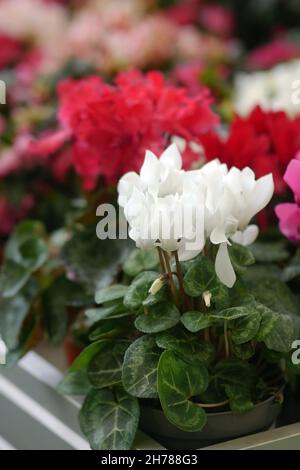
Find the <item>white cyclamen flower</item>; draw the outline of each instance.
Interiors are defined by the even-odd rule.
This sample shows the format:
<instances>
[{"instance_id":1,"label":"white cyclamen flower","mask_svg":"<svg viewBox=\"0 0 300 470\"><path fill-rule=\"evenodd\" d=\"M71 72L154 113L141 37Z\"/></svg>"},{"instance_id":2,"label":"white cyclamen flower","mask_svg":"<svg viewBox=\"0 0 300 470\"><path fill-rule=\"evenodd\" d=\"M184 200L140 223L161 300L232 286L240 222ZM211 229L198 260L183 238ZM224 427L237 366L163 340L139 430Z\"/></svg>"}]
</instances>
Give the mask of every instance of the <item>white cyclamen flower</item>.
<instances>
[{"instance_id":1,"label":"white cyclamen flower","mask_svg":"<svg viewBox=\"0 0 300 470\"><path fill-rule=\"evenodd\" d=\"M258 227L249 224L252 218L267 205L273 195L274 187L272 174L256 179L254 173L250 168L238 169L234 167L228 170L227 166L215 160L203 166L200 170L190 171L182 171L182 161L177 147L173 144L167 148L159 160L152 152L147 151L144 163L139 174L131 172L122 177L118 186L119 197L118 201L129 224L129 234L138 247L145 249L157 246L168 252L178 251L179 259L184 260L191 259L201 252L207 238L213 244L219 246L215 262L216 273L222 283L231 288L235 282L236 276L227 250L231 240L244 245L252 243L258 235Z\"/></svg>"},{"instance_id":2,"label":"white cyclamen flower","mask_svg":"<svg viewBox=\"0 0 300 470\"><path fill-rule=\"evenodd\" d=\"M178 250L180 260L189 259L197 255L203 248L205 242L204 233L204 197L203 188L195 182L191 174L181 169L182 165L181 155L174 144L166 149L159 159L150 151L146 152L145 160L139 175L132 172L128 173L121 178L118 187L119 196L118 201L120 206L124 208L124 213L129 225L129 234L138 247L146 249L155 246L159 246L166 251L170 252Z\"/></svg>"},{"instance_id":3,"label":"white cyclamen flower","mask_svg":"<svg viewBox=\"0 0 300 470\"><path fill-rule=\"evenodd\" d=\"M214 179L205 178L209 187L207 190L205 206L205 226L207 235L212 243L220 246L216 258L215 266L216 272L220 280L228 287L232 287L236 280L236 276L229 257L228 248L231 240L238 242L238 238L244 244L249 244L253 242L257 236L258 229L248 225L252 218L268 204L273 194L274 188L273 179L271 174L265 176L256 180L254 172L249 168L244 168L242 171L234 167L228 171L226 167L216 160L214 164L210 163L204 166L202 170L204 174L215 173Z\"/></svg>"}]
</instances>

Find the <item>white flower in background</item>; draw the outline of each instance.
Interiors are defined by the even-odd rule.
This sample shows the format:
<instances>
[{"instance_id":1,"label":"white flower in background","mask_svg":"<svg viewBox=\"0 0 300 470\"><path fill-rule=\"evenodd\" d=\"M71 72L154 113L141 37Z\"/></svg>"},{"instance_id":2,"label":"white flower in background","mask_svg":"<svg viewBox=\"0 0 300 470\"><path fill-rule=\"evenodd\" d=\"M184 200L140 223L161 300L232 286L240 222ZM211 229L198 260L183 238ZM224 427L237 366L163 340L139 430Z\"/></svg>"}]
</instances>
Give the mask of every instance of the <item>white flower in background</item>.
<instances>
[{"instance_id":1,"label":"white flower in background","mask_svg":"<svg viewBox=\"0 0 300 470\"><path fill-rule=\"evenodd\" d=\"M232 241L245 245L253 244L258 234L258 226L249 224L252 218L268 204L273 194L274 188L272 175L270 174L256 180L254 172L250 168L238 169L234 167L229 170L226 165L217 160L208 163L199 170L189 171L182 170L182 160L177 147L174 143L168 147L159 159L151 152L147 151L144 163L139 174L132 172L128 173L121 178L118 187L119 196L118 201L120 206L124 208L124 213L129 225L129 234L138 247L145 249L158 245L164 250L170 252L177 251L181 260L191 259L201 252L208 238L212 244L219 246L215 262L216 275L229 288L235 284L236 276L228 252L228 246Z\"/></svg>"},{"instance_id":2,"label":"white flower in background","mask_svg":"<svg viewBox=\"0 0 300 470\"><path fill-rule=\"evenodd\" d=\"M288 115L292 117L300 113L300 105L299 100L293 100L293 94L295 91L292 84L300 77L300 61L297 60L292 62L280 64L269 70L250 73L241 73L236 76L234 86L234 106L239 115L246 116L259 104L264 111L285 111Z\"/></svg>"}]
</instances>

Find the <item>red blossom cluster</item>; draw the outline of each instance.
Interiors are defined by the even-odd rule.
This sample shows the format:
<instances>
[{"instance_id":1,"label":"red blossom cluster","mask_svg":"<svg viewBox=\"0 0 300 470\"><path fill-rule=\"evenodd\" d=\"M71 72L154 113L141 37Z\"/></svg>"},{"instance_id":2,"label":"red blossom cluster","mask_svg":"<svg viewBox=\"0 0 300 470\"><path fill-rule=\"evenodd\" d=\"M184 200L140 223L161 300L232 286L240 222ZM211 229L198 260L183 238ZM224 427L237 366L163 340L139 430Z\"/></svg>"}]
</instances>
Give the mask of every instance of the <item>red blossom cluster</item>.
<instances>
[{"instance_id":1,"label":"red blossom cluster","mask_svg":"<svg viewBox=\"0 0 300 470\"><path fill-rule=\"evenodd\" d=\"M16 39L5 34L0 34L0 70L15 63L20 57L22 52L22 47L21 42Z\"/></svg>"},{"instance_id":2,"label":"red blossom cluster","mask_svg":"<svg viewBox=\"0 0 300 470\"><path fill-rule=\"evenodd\" d=\"M205 155L207 160L218 158L223 162L230 166L235 166L241 169L247 166L251 167L255 172L256 176L260 177L271 172L273 174L275 185L275 190L277 194L281 193L287 187L283 178L287 165L300 148L300 116L294 119L290 119L284 112L264 112L260 107L256 107L247 118L236 116L232 123L227 137L223 139L218 133L210 132L201 138L201 142L204 148Z\"/></svg>"},{"instance_id":3,"label":"red blossom cluster","mask_svg":"<svg viewBox=\"0 0 300 470\"><path fill-rule=\"evenodd\" d=\"M218 123L218 119L211 108L211 100L208 90L204 88L198 95L190 96L185 88L168 84L160 72L151 72L144 74L138 71L131 71L117 75L114 84L108 84L96 75L79 80L68 80L61 82L58 88L59 103L58 114L60 129L33 143L30 150L32 154L46 155L57 152L64 152L66 148L71 151L71 160L77 172L82 178L85 189L93 190L99 177L105 178L108 183L115 184L125 172L139 170L143 161L145 150L150 149L160 155L172 136L178 136L190 142L200 135L212 130ZM191 152L186 154L185 165L190 166ZM64 145L68 142L69 146Z\"/></svg>"}]
</instances>

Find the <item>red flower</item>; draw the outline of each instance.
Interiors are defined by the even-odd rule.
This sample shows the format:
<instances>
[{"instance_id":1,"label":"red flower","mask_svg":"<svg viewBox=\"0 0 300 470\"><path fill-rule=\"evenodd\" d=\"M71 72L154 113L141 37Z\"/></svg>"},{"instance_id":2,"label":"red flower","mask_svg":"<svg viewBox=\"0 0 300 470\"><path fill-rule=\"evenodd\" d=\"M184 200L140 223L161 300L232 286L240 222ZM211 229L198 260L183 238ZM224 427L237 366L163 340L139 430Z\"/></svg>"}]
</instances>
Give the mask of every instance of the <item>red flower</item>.
<instances>
[{"instance_id":1,"label":"red flower","mask_svg":"<svg viewBox=\"0 0 300 470\"><path fill-rule=\"evenodd\" d=\"M292 120L288 118L284 112L264 112L257 106L247 118L236 117L231 126L227 138L223 139L218 135L212 132L200 138L207 160L218 158L223 162L231 166L236 166L240 168L247 166L252 167L258 178L272 171L275 184L275 191L280 194L286 187L283 177L287 164L295 155L300 148L300 117Z\"/></svg>"},{"instance_id":2,"label":"red flower","mask_svg":"<svg viewBox=\"0 0 300 470\"><path fill-rule=\"evenodd\" d=\"M82 177L85 188L89 190L94 188L99 176L104 177L108 183L115 183L126 172L140 169L146 148L159 153L165 148L171 136L179 136L189 141L208 131L218 123L218 119L210 107L211 100L206 89L191 98L186 89L166 84L162 74L153 71L145 75L135 70L118 75L113 86L105 83L98 77L94 76L79 80L67 80L58 85L59 107L58 117L63 129L71 138L72 161L77 172ZM58 143L63 133L59 130L60 134L47 141L42 141L41 154L57 150L53 142Z\"/></svg>"},{"instance_id":3,"label":"red flower","mask_svg":"<svg viewBox=\"0 0 300 470\"><path fill-rule=\"evenodd\" d=\"M6 35L0 34L0 70L7 66L12 64L18 60L21 54L21 43L17 40L11 37Z\"/></svg>"}]
</instances>

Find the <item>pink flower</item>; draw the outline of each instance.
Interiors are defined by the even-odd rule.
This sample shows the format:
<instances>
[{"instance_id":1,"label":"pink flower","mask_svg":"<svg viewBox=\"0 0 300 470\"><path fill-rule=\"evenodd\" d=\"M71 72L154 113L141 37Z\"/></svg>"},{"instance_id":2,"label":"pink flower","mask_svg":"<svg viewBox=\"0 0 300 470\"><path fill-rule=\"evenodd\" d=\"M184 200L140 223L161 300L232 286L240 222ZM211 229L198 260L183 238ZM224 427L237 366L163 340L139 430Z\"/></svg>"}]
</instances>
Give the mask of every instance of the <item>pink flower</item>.
<instances>
[{"instance_id":1,"label":"pink flower","mask_svg":"<svg viewBox=\"0 0 300 470\"><path fill-rule=\"evenodd\" d=\"M196 95L203 90L203 86L200 79L203 71L203 67L200 63L194 62L188 63L180 64L176 66L172 73L172 78L174 82L186 87L191 95Z\"/></svg>"},{"instance_id":2,"label":"pink flower","mask_svg":"<svg viewBox=\"0 0 300 470\"><path fill-rule=\"evenodd\" d=\"M200 16L200 22L208 31L225 36L229 36L233 33L235 25L234 18L232 12L228 9L220 5L214 4L203 6Z\"/></svg>"},{"instance_id":3,"label":"pink flower","mask_svg":"<svg viewBox=\"0 0 300 470\"><path fill-rule=\"evenodd\" d=\"M296 57L299 51L298 47L292 43L285 39L275 39L269 43L259 47L253 51L248 55L247 63L249 68L253 70L260 69L267 69L272 67L284 61L290 60Z\"/></svg>"},{"instance_id":4,"label":"pink flower","mask_svg":"<svg viewBox=\"0 0 300 470\"><path fill-rule=\"evenodd\" d=\"M295 201L294 203L283 203L276 206L275 210L276 214L279 219L279 226L282 233L290 240L296 242L300 242L300 152L298 152L295 159L291 160L284 175L284 180L293 192Z\"/></svg>"}]
</instances>

